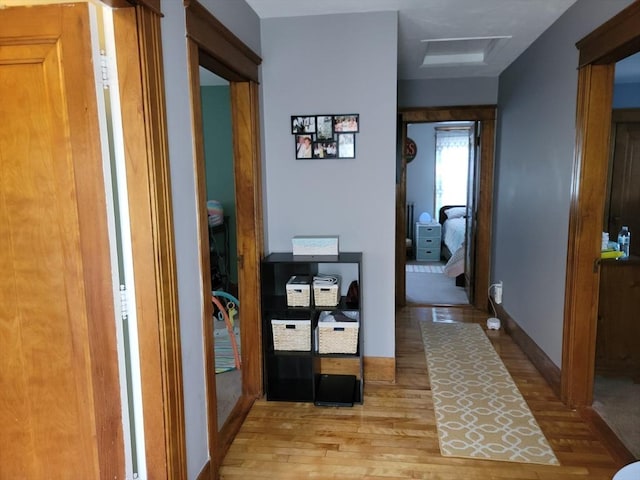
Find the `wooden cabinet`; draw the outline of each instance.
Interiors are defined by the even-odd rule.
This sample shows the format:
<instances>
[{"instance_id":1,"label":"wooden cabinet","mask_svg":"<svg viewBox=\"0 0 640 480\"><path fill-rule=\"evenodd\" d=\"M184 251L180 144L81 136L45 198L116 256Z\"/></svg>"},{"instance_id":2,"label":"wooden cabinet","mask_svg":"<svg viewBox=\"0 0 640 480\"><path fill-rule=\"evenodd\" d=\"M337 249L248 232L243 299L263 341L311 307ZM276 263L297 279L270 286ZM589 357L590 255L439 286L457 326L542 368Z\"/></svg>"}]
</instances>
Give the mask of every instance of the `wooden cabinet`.
<instances>
[{"instance_id":1,"label":"wooden cabinet","mask_svg":"<svg viewBox=\"0 0 640 480\"><path fill-rule=\"evenodd\" d=\"M314 402L319 405L349 406L363 401L364 376L363 361L363 318L361 313L362 297L362 253L341 253L336 256L295 256L291 253L271 253L261 263L262 301L262 329L264 360L264 384L267 400ZM334 306L323 306L315 304L313 284L309 288L309 302L303 306L290 306L287 300L287 283L291 277L305 277L310 279L319 274L335 274L340 276L341 281L338 304ZM322 332L318 331L319 317L340 312L357 319L357 337L355 341L355 353L320 353L319 345ZM274 319L278 335L289 334L294 335L303 334L302 343L298 342L294 349L288 350L274 347ZM346 290L353 280L359 281L359 303L347 303Z\"/></svg>"},{"instance_id":2,"label":"wooden cabinet","mask_svg":"<svg viewBox=\"0 0 640 480\"><path fill-rule=\"evenodd\" d=\"M416 243L415 247L416 255L416 260L421 261L440 261L441 237L441 224L428 224L416 223Z\"/></svg>"},{"instance_id":3,"label":"wooden cabinet","mask_svg":"<svg viewBox=\"0 0 640 480\"><path fill-rule=\"evenodd\" d=\"M604 375L629 376L640 381L640 257L632 256L625 260L604 260L601 265L596 351L596 373Z\"/></svg>"}]
</instances>

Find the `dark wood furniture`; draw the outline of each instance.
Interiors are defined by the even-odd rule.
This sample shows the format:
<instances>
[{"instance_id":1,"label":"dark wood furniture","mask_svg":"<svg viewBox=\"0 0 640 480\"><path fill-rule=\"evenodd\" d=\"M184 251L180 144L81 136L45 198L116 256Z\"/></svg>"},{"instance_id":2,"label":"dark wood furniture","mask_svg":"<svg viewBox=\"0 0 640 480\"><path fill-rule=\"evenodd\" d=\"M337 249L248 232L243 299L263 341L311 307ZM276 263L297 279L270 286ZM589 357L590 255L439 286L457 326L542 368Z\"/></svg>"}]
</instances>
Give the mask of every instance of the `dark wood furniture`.
<instances>
[{"instance_id":1,"label":"dark wood furniture","mask_svg":"<svg viewBox=\"0 0 640 480\"><path fill-rule=\"evenodd\" d=\"M354 252L330 256L295 256L291 253L273 253L264 258L261 265L262 287L262 331L264 358L264 389L268 400L314 402L318 405L329 405L342 406L362 403L364 390L363 341L363 320L360 307L362 303L362 253ZM347 296L341 296L338 305L329 307L314 305L312 286L309 307L291 307L287 305L286 283L293 276L306 276L311 278L319 273L337 273L341 276L343 292L354 279L359 283L359 304L347 304ZM318 341L316 329L321 311L336 311L358 312L359 320L356 354L318 354ZM287 320L310 320L311 335L308 351L297 351L275 350L272 326L272 319ZM348 388L352 393L345 398L344 393Z\"/></svg>"},{"instance_id":2,"label":"dark wood furniture","mask_svg":"<svg viewBox=\"0 0 640 480\"><path fill-rule=\"evenodd\" d=\"M600 286L597 328L595 369L597 374L612 376L625 376L634 378L636 382L640 382L640 322L638 317L640 310L640 257L631 256L627 259L615 260L605 260L601 261Z\"/></svg>"}]
</instances>

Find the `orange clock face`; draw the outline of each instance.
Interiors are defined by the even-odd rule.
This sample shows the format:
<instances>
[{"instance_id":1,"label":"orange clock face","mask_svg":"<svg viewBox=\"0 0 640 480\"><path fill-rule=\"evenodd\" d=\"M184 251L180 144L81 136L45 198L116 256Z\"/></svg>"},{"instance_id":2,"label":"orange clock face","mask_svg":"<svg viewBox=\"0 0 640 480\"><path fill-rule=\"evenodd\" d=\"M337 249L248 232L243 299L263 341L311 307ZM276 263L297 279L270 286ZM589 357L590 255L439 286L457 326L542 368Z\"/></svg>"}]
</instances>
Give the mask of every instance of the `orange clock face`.
<instances>
[{"instance_id":1,"label":"orange clock face","mask_svg":"<svg viewBox=\"0 0 640 480\"><path fill-rule=\"evenodd\" d=\"M405 153L406 162L409 163L416 157L417 153L417 146L415 142L410 138L406 138L405 146L405 150L404 155Z\"/></svg>"}]
</instances>

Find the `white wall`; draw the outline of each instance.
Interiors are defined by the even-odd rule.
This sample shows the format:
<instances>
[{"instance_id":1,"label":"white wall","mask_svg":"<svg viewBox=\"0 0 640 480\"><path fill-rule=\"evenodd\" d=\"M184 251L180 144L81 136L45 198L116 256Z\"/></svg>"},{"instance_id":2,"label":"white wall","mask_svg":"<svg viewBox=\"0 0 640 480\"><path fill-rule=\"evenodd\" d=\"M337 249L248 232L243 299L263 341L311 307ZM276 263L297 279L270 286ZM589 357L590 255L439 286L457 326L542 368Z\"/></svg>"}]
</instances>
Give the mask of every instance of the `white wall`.
<instances>
[{"instance_id":1,"label":"white wall","mask_svg":"<svg viewBox=\"0 0 640 480\"><path fill-rule=\"evenodd\" d=\"M417 222L422 212L428 212L437 222L438 212L434 212L435 163L435 123L414 123L407 126L407 136L415 141L417 146L417 154L413 161L407 165L407 191L406 195L407 203L414 202L414 221Z\"/></svg>"},{"instance_id":2,"label":"white wall","mask_svg":"<svg viewBox=\"0 0 640 480\"><path fill-rule=\"evenodd\" d=\"M261 42L264 61L262 69L262 94L264 113L264 144L269 251L291 251L291 237L295 235L339 234L340 251L363 251L363 276L362 285L365 356L393 357L395 348L394 321L394 256L396 124L397 20L396 12L264 19L261 24L262 35ZM356 136L356 158L347 160L294 160L294 138L291 133L290 116L298 114L334 114L355 113L360 114L360 131Z\"/></svg>"},{"instance_id":3,"label":"white wall","mask_svg":"<svg viewBox=\"0 0 640 480\"><path fill-rule=\"evenodd\" d=\"M557 366L561 364L568 225L575 133L578 53L575 43L629 4L630 0L579 0L500 76L498 111L498 132L494 204L493 281L503 280L503 305L506 310Z\"/></svg>"},{"instance_id":4,"label":"white wall","mask_svg":"<svg viewBox=\"0 0 640 480\"><path fill-rule=\"evenodd\" d=\"M161 29L164 65L168 136L175 235L184 390L188 479L195 479L208 460L208 445L202 319L203 297L198 244L196 191L192 139L190 89L188 74L185 17L183 2L175 0L163 0ZM259 19L243 0L204 0L203 4L208 8L240 38L251 46L259 53Z\"/></svg>"}]
</instances>

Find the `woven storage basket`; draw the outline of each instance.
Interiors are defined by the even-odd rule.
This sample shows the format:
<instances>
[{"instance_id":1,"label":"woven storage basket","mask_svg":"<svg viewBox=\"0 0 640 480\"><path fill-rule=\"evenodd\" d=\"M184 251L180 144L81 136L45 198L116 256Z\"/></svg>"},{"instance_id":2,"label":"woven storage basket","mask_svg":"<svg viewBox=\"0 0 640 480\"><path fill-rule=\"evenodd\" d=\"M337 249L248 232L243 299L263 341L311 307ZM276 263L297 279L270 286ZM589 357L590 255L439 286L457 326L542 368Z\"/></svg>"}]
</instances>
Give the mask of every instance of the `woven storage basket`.
<instances>
[{"instance_id":1,"label":"woven storage basket","mask_svg":"<svg viewBox=\"0 0 640 480\"><path fill-rule=\"evenodd\" d=\"M274 350L299 351L310 351L311 340L310 335L311 329L310 320L283 320L271 319L273 336Z\"/></svg>"},{"instance_id":2,"label":"woven storage basket","mask_svg":"<svg viewBox=\"0 0 640 480\"><path fill-rule=\"evenodd\" d=\"M287 301L287 305L291 307L306 307L310 306L310 285L307 278L306 283L299 283L305 281L305 277L294 277L296 276L290 278L286 285Z\"/></svg>"},{"instance_id":3,"label":"woven storage basket","mask_svg":"<svg viewBox=\"0 0 640 480\"><path fill-rule=\"evenodd\" d=\"M318 285L314 283L313 289L314 297L314 302L316 306L334 306L338 305L340 298L339 290L340 292L339 284L331 285L328 286L324 285Z\"/></svg>"},{"instance_id":4,"label":"woven storage basket","mask_svg":"<svg viewBox=\"0 0 640 480\"><path fill-rule=\"evenodd\" d=\"M357 312L345 312L346 315L353 319L353 321L337 322L318 321L318 353L323 354L333 353L356 354L358 345L359 321Z\"/></svg>"}]
</instances>

